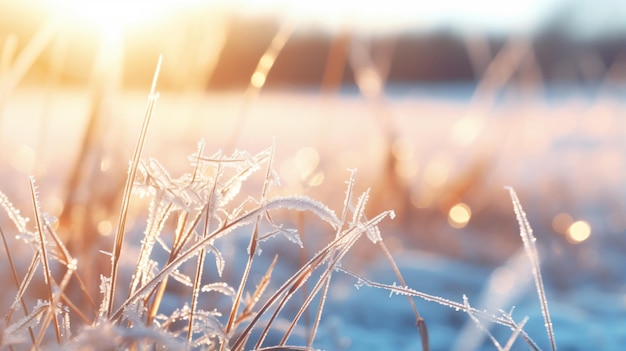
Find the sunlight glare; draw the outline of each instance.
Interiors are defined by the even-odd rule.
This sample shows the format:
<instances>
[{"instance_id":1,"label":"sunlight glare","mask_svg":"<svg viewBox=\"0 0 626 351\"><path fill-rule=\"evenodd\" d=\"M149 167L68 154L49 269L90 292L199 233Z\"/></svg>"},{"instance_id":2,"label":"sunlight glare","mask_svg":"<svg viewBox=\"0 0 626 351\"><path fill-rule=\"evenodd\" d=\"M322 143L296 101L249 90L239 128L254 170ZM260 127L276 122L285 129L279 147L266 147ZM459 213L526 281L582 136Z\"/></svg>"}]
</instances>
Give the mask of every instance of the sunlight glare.
<instances>
[{"instance_id":1,"label":"sunlight glare","mask_svg":"<svg viewBox=\"0 0 626 351\"><path fill-rule=\"evenodd\" d=\"M183 1L169 0L129 0L125 1L117 0L106 1L92 0L47 0L53 8L62 15L65 21L87 27L95 28L105 37L114 37L120 35L125 29L158 19L159 17L167 15L172 9L195 4L200 4L200 0L187 0Z\"/></svg>"},{"instance_id":2,"label":"sunlight glare","mask_svg":"<svg viewBox=\"0 0 626 351\"><path fill-rule=\"evenodd\" d=\"M591 227L587 222L583 221L576 221L571 225L567 231L567 235L568 241L575 244L580 243L586 240L590 237L591 231Z\"/></svg>"},{"instance_id":3,"label":"sunlight glare","mask_svg":"<svg viewBox=\"0 0 626 351\"><path fill-rule=\"evenodd\" d=\"M471 210L469 206L463 203L458 203L449 210L448 223L453 227L459 229L465 227L469 221L471 217Z\"/></svg>"}]
</instances>

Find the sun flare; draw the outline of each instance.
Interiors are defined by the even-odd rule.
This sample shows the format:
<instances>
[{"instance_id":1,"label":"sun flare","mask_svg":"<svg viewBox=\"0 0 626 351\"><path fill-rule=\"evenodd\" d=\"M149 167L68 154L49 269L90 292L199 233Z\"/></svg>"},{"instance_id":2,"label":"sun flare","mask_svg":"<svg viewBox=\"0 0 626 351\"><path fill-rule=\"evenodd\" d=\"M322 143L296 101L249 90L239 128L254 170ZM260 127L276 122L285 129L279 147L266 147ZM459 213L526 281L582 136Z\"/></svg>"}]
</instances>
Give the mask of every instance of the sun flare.
<instances>
[{"instance_id":1,"label":"sun flare","mask_svg":"<svg viewBox=\"0 0 626 351\"><path fill-rule=\"evenodd\" d=\"M140 0L121 1L119 0L105 1L93 0L48 0L51 7L62 17L62 21L80 26L79 28L90 28L98 30L104 37L110 37L119 35L126 29L159 20L166 16L170 11L187 6L199 5L200 0L187 0L183 1L169 0L156 0L152 1Z\"/></svg>"}]
</instances>

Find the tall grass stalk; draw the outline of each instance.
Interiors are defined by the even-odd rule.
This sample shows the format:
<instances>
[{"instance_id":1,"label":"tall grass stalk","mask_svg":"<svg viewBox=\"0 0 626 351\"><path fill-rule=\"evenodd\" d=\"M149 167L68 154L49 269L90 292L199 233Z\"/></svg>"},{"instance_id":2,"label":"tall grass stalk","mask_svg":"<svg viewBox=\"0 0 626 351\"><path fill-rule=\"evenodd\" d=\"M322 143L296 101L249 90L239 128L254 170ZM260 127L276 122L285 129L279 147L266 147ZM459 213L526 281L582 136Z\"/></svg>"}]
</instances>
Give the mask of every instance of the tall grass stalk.
<instances>
[{"instance_id":1,"label":"tall grass stalk","mask_svg":"<svg viewBox=\"0 0 626 351\"><path fill-rule=\"evenodd\" d=\"M536 238L528 221L526 215L516 194L512 187L506 187L510 194L516 215L520 228L520 235L524 244L524 248L531 264L532 272L535 282L537 292L545 324L552 351L556 351L556 343L546 295L540 268L539 255L536 246Z\"/></svg>"},{"instance_id":2,"label":"tall grass stalk","mask_svg":"<svg viewBox=\"0 0 626 351\"><path fill-rule=\"evenodd\" d=\"M46 246L46 242L44 232L43 220L41 217L41 211L37 196L34 177L30 177L30 186L31 196L34 212L36 227L39 238L40 249L44 270L44 281L47 287L48 299L50 304L49 307L48 315L52 315L54 322L55 333L58 345L61 343L61 335L56 310L56 305L53 304L54 296L52 289L52 279L51 270L49 265L48 254ZM38 346L41 342L45 333L46 329L44 324L37 339L35 346Z\"/></svg>"},{"instance_id":3,"label":"tall grass stalk","mask_svg":"<svg viewBox=\"0 0 626 351\"><path fill-rule=\"evenodd\" d=\"M108 297L107 316L111 317L115 294L115 288L117 280L118 268L124 238L125 228L132 190L143 147L153 111L159 96L156 90L156 86L162 62L162 56L159 56L158 62L154 74L143 122L138 140L134 151L125 185L114 243L114 247L111 256L111 269L109 295Z\"/></svg>"},{"instance_id":4,"label":"tall grass stalk","mask_svg":"<svg viewBox=\"0 0 626 351\"><path fill-rule=\"evenodd\" d=\"M283 48L295 30L296 24L294 21L285 21L280 27L278 31L273 38L269 46L259 60L244 94L243 100L240 106L233 130L229 138L225 150L232 151L237 147L241 133L246 123L251 105L258 97L262 89L265 85L268 76Z\"/></svg>"},{"instance_id":5,"label":"tall grass stalk","mask_svg":"<svg viewBox=\"0 0 626 351\"><path fill-rule=\"evenodd\" d=\"M12 275L17 288L19 289L20 285L20 282L15 265L10 249L7 243L5 233L0 225L0 233L2 237L3 243L5 249L11 270ZM27 306L23 296L19 296L19 301L21 305L25 315L29 314ZM35 344L35 336L33 331L31 327L27 327L32 344ZM5 315L4 322L6 324L10 324L11 320L12 313L8 313Z\"/></svg>"}]
</instances>

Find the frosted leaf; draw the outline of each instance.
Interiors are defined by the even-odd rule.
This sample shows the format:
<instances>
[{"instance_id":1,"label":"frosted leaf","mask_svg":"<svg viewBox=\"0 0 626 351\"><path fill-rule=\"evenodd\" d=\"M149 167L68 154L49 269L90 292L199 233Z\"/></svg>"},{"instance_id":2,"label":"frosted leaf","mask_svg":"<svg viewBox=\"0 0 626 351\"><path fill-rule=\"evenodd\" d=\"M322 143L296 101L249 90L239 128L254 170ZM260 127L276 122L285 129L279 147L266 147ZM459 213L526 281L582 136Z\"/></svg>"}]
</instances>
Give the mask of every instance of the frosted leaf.
<instances>
[{"instance_id":1,"label":"frosted leaf","mask_svg":"<svg viewBox=\"0 0 626 351\"><path fill-rule=\"evenodd\" d=\"M68 342L71 338L72 337L71 330L71 325L70 321L69 308L65 307L61 309L60 310L62 314L61 317L61 334L63 338L64 342Z\"/></svg>"},{"instance_id":2,"label":"frosted leaf","mask_svg":"<svg viewBox=\"0 0 626 351\"><path fill-rule=\"evenodd\" d=\"M210 244L207 244L207 245L211 252L215 255L216 267L218 272L218 276L221 277L225 266L225 261L220 251L214 246Z\"/></svg>"},{"instance_id":3,"label":"frosted leaf","mask_svg":"<svg viewBox=\"0 0 626 351\"><path fill-rule=\"evenodd\" d=\"M199 310L194 313L194 322L192 329L194 333L201 333L205 336L196 339L191 345L195 348L205 345L210 345L214 344L214 340L226 340L226 336L224 333L224 328L219 319L221 315L218 311L207 311Z\"/></svg>"},{"instance_id":4,"label":"frosted leaf","mask_svg":"<svg viewBox=\"0 0 626 351\"><path fill-rule=\"evenodd\" d=\"M22 297L27 289L31 282L35 272L41 261L41 256L38 254L33 257L27 273L20 283L20 286L14 300L13 304L11 305L9 315L18 308Z\"/></svg>"},{"instance_id":5,"label":"frosted leaf","mask_svg":"<svg viewBox=\"0 0 626 351\"><path fill-rule=\"evenodd\" d=\"M382 220L388 216L393 219L395 213L392 211L386 211L379 214L372 219L365 223L358 226L361 230L361 231L366 233L368 239L374 243L381 241L382 239L379 229L376 227Z\"/></svg>"},{"instance_id":6,"label":"frosted leaf","mask_svg":"<svg viewBox=\"0 0 626 351\"><path fill-rule=\"evenodd\" d=\"M369 198L370 189L369 189L363 193L357 200L357 204L354 211L352 220L350 224L352 226L356 225L361 222L365 215L364 213L365 209L365 206Z\"/></svg>"},{"instance_id":7,"label":"frosted leaf","mask_svg":"<svg viewBox=\"0 0 626 351\"><path fill-rule=\"evenodd\" d=\"M221 194L221 200L220 205L225 205L229 203L235 196L239 194L243 183L250 175L260 169L260 166L256 165L252 165L245 170L238 174L232 177L222 188L220 192Z\"/></svg>"},{"instance_id":8,"label":"frosted leaf","mask_svg":"<svg viewBox=\"0 0 626 351\"><path fill-rule=\"evenodd\" d=\"M38 300L37 304L29 314L16 322L12 324L5 329L5 334L9 335L13 337L20 337L24 335L29 328L36 327L39 323L45 311L49 308L50 304L46 301Z\"/></svg>"},{"instance_id":9,"label":"frosted leaf","mask_svg":"<svg viewBox=\"0 0 626 351\"><path fill-rule=\"evenodd\" d=\"M179 270L175 270L169 275L177 281L186 286L190 287L194 286L191 279L188 275L181 273Z\"/></svg>"},{"instance_id":10,"label":"frosted leaf","mask_svg":"<svg viewBox=\"0 0 626 351\"><path fill-rule=\"evenodd\" d=\"M28 232L26 227L28 223L29 219L21 216L19 210L15 208L11 202L8 198L4 193L0 192L0 204L5 210L8 216L15 225L20 233L26 233Z\"/></svg>"},{"instance_id":11,"label":"frosted leaf","mask_svg":"<svg viewBox=\"0 0 626 351\"><path fill-rule=\"evenodd\" d=\"M269 182L270 180L270 184L273 184L277 186L281 186L281 180L279 175L278 172L273 169L270 169L270 173L269 171L270 176L268 180Z\"/></svg>"},{"instance_id":12,"label":"frosted leaf","mask_svg":"<svg viewBox=\"0 0 626 351\"><path fill-rule=\"evenodd\" d=\"M141 303L133 303L125 306L123 313L124 318L130 321L135 325L143 325L142 319L143 320L142 316L144 316L147 312L147 308Z\"/></svg>"},{"instance_id":13,"label":"frosted leaf","mask_svg":"<svg viewBox=\"0 0 626 351\"><path fill-rule=\"evenodd\" d=\"M283 208L301 211L309 211L313 213L323 220L329 223L335 228L339 228L340 222L334 212L322 203L309 197L298 195L292 195L294 196L281 197L277 197L267 202L264 207L267 210Z\"/></svg>"},{"instance_id":14,"label":"frosted leaf","mask_svg":"<svg viewBox=\"0 0 626 351\"><path fill-rule=\"evenodd\" d=\"M296 244L297 245L301 248L305 247L304 246L302 242L299 234L297 230L295 229L281 229L280 232L291 242Z\"/></svg>"},{"instance_id":15,"label":"frosted leaf","mask_svg":"<svg viewBox=\"0 0 626 351\"><path fill-rule=\"evenodd\" d=\"M214 283L207 284L203 286L202 285L201 291L204 292L212 292L210 291L218 292L226 296L234 298L236 294L236 291L230 286L226 283L222 282L216 282Z\"/></svg>"},{"instance_id":16,"label":"frosted leaf","mask_svg":"<svg viewBox=\"0 0 626 351\"><path fill-rule=\"evenodd\" d=\"M258 242L262 242L265 241L279 233L283 234L283 236L287 238L290 242L295 244L302 248L304 247L299 234L296 229L282 228L282 226L274 224L276 230L268 233L258 238Z\"/></svg>"},{"instance_id":17,"label":"frosted leaf","mask_svg":"<svg viewBox=\"0 0 626 351\"><path fill-rule=\"evenodd\" d=\"M102 317L106 315L109 302L110 291L111 287L111 277L105 277L104 275L100 275L100 286L99 284L100 293L103 297L98 312L98 316Z\"/></svg>"},{"instance_id":18,"label":"frosted leaf","mask_svg":"<svg viewBox=\"0 0 626 351\"><path fill-rule=\"evenodd\" d=\"M136 266L136 271L131 282L131 292L136 289L140 282L138 279L141 279L141 284L143 284L152 277L151 271L156 265L149 260L158 237L162 231L166 220L171 212L171 206L162 202L158 198L154 198L150 203L148 217L140 251Z\"/></svg>"},{"instance_id":19,"label":"frosted leaf","mask_svg":"<svg viewBox=\"0 0 626 351\"><path fill-rule=\"evenodd\" d=\"M272 148L269 148L252 157L248 153L240 152L235 152L232 158L241 160L240 162L230 163L224 163L226 160L219 164L231 165L232 164L236 166L239 172L234 176L221 188L222 200L221 205L224 205L230 202L240 191L243 182L249 178L252 174L260 169L261 163L269 158L271 154Z\"/></svg>"}]
</instances>

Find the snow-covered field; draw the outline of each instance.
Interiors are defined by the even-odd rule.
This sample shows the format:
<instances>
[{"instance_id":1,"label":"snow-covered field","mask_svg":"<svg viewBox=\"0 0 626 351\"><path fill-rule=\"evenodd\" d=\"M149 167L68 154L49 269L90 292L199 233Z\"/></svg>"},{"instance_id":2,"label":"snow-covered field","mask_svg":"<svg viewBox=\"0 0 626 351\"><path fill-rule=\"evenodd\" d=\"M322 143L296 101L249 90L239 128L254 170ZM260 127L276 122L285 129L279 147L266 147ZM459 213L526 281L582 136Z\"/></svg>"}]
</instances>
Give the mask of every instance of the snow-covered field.
<instances>
[{"instance_id":1,"label":"snow-covered field","mask_svg":"<svg viewBox=\"0 0 626 351\"><path fill-rule=\"evenodd\" d=\"M618 93L589 96L573 89L554 97L509 92L492 105L447 92L430 93L427 86L416 90L406 87L382 101L369 101L350 93L328 96L309 91L293 92L265 91L242 118L239 113L242 105L241 93L182 94L162 92L147 137L144 158L155 157L176 177L189 170L186 157L195 151L198 140L205 139L208 153L233 146L256 153L276 143L275 167L283 182L275 194L307 194L340 213L350 168L357 168L356 193L372 188L368 215L392 208L398 217L381 225L383 237L399 265L409 288L462 303L465 294L472 306L498 314L499 309L510 311L517 321L530 317L524 329L543 350L550 349L528 259L521 250L522 244L506 185L516 189L537 239L558 350L621 350L626 347L626 140L625 108ZM0 189L27 215L31 211L28 174L37 177L43 210L55 216L61 215L67 183L80 150L91 102L88 92L70 89L48 90L28 86L17 91L0 108ZM369 286L354 287L358 279L336 271L315 346L327 350L418 350L421 344L413 315L406 298ZM99 235L94 241L101 250L110 250L123 178L140 128L147 93L127 92L111 96L88 147L81 178L89 180L75 202L106 201L111 204L95 221ZM418 310L429 326L431 350L492 350L497 348L465 313L416 298ZM372 280L387 284L398 284L388 263L374 245L355 246L345 265ZM287 216L287 221L303 225L305 247L315 253L319 228L308 221ZM503 346L512 332L498 325L491 331ZM11 303L16 290L7 287L1 294L2 311ZM461 204L470 211L469 220L456 218L450 210ZM291 268L276 268L275 284L286 278ZM3 231L11 233L11 227L3 213L0 218ZM141 233L142 217L134 221L134 233ZM245 250L248 241L244 240L232 250ZM512 350L528 348L519 339ZM297 260L298 254L283 252L289 259ZM0 255L1 267L7 267L5 255ZM0 275L8 279L8 267Z\"/></svg>"}]
</instances>

